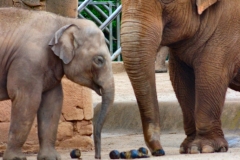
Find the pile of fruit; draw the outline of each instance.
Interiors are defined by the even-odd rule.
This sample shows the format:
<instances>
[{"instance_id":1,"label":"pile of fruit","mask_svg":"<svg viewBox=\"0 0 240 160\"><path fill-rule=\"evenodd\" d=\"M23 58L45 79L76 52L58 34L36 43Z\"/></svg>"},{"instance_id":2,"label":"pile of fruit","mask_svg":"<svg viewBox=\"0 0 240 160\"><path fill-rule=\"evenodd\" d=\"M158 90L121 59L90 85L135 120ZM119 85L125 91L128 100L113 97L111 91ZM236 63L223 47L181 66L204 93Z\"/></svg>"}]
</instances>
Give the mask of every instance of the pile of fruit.
<instances>
[{"instance_id":1,"label":"pile of fruit","mask_svg":"<svg viewBox=\"0 0 240 160\"><path fill-rule=\"evenodd\" d=\"M112 159L129 159L144 158L149 158L150 156L148 154L148 150L146 148L142 147L141 147L137 150L134 149L129 151L124 152L120 152L117 150L113 150L109 153L109 157Z\"/></svg>"}]
</instances>

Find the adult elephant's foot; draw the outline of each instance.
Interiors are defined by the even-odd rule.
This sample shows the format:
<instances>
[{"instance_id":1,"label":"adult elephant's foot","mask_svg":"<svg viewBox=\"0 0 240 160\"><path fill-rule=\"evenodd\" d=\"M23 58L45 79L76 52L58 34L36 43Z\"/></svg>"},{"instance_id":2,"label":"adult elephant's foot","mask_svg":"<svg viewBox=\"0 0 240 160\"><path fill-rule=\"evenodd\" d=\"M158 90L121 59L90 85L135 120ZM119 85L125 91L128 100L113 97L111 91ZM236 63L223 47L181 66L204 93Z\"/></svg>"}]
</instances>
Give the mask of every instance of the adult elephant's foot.
<instances>
[{"instance_id":1,"label":"adult elephant's foot","mask_svg":"<svg viewBox=\"0 0 240 160\"><path fill-rule=\"evenodd\" d=\"M4 152L3 159L4 160L27 160L25 155L20 151L22 150L17 151L9 150L8 149Z\"/></svg>"},{"instance_id":2,"label":"adult elephant's foot","mask_svg":"<svg viewBox=\"0 0 240 160\"><path fill-rule=\"evenodd\" d=\"M188 148L189 148L191 144L194 140L196 136L197 135L194 134L187 136L184 140L180 146L180 152L179 150L180 154L187 154L188 152Z\"/></svg>"},{"instance_id":3,"label":"adult elephant's foot","mask_svg":"<svg viewBox=\"0 0 240 160\"><path fill-rule=\"evenodd\" d=\"M205 153L222 152L227 152L228 148L228 144L224 137L209 138L207 138L200 136L198 136L189 144L188 153L192 154Z\"/></svg>"},{"instance_id":4,"label":"adult elephant's foot","mask_svg":"<svg viewBox=\"0 0 240 160\"><path fill-rule=\"evenodd\" d=\"M152 155L155 156L164 156L165 155L165 151L163 150L159 140L157 139L155 140L149 142L151 143L146 143L150 150ZM148 142L150 141L145 141Z\"/></svg>"},{"instance_id":5,"label":"adult elephant's foot","mask_svg":"<svg viewBox=\"0 0 240 160\"><path fill-rule=\"evenodd\" d=\"M50 148L45 148L41 150L40 150L39 154L38 152L37 160L61 160L61 158L57 151L53 148L49 149Z\"/></svg>"},{"instance_id":6,"label":"adult elephant's foot","mask_svg":"<svg viewBox=\"0 0 240 160\"><path fill-rule=\"evenodd\" d=\"M161 156L165 155L165 151L163 149L159 149L152 152L153 157L154 156Z\"/></svg>"}]
</instances>

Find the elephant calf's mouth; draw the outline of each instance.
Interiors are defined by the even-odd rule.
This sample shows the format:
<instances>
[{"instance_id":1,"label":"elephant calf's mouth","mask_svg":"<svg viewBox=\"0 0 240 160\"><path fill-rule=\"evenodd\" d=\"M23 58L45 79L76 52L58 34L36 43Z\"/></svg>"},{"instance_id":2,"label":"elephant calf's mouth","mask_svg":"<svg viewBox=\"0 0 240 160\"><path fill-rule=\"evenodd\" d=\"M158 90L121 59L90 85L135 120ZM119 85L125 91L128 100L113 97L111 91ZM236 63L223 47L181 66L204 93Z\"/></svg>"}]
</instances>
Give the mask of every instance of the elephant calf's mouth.
<instances>
[{"instance_id":1,"label":"elephant calf's mouth","mask_svg":"<svg viewBox=\"0 0 240 160\"><path fill-rule=\"evenodd\" d=\"M93 85L93 90L100 96L102 96L102 87L96 84Z\"/></svg>"}]
</instances>

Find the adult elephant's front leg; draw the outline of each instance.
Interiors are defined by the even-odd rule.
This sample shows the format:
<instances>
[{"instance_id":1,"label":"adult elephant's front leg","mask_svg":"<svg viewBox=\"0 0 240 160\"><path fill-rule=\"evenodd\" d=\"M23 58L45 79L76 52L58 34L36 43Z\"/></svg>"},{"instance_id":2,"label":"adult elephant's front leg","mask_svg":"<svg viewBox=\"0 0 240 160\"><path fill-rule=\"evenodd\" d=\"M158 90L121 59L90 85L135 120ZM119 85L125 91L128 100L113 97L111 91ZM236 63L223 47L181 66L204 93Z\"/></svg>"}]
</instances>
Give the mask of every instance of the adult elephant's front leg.
<instances>
[{"instance_id":1,"label":"adult elephant's front leg","mask_svg":"<svg viewBox=\"0 0 240 160\"><path fill-rule=\"evenodd\" d=\"M57 133L58 125L61 113L62 107L63 96L62 87L60 83L58 86L51 90L44 93L42 97L42 102L38 111L38 133L40 145L40 150L38 154L38 160L43 160L47 159L56 160L61 160L60 155L56 152L55 148L55 144Z\"/></svg>"},{"instance_id":2,"label":"adult elephant's front leg","mask_svg":"<svg viewBox=\"0 0 240 160\"><path fill-rule=\"evenodd\" d=\"M154 65L155 57L154 57L149 60L141 61L139 65L133 60L127 61L129 60L127 56L125 54L124 58L124 62L125 68L128 74L132 84L136 97L140 112L141 117L144 136L146 144L151 151L154 156L164 155L165 154L160 143L160 129L159 120L160 122L159 108L157 98L155 80L155 76Z\"/></svg>"},{"instance_id":3,"label":"adult elephant's front leg","mask_svg":"<svg viewBox=\"0 0 240 160\"><path fill-rule=\"evenodd\" d=\"M188 66L183 62L182 62L174 55L178 55L174 53L170 55L169 63L169 67L170 79L177 98L180 104L183 114L184 129L187 137L185 139L182 143L180 147L180 153L185 154L183 153L188 153L188 148L194 139L196 135L195 119L194 115L195 109L195 78L193 69Z\"/></svg>"},{"instance_id":4,"label":"adult elephant's front leg","mask_svg":"<svg viewBox=\"0 0 240 160\"><path fill-rule=\"evenodd\" d=\"M122 12L121 35L121 43L123 59L125 68L131 81L135 94L139 108L141 117L144 136L146 144L154 156L160 156L165 154L160 143L160 120L159 109L156 90L155 77L155 64L156 54L161 42L162 32L161 14L159 11L160 4L155 1L122 1Z\"/></svg>"},{"instance_id":5,"label":"adult elephant's front leg","mask_svg":"<svg viewBox=\"0 0 240 160\"><path fill-rule=\"evenodd\" d=\"M133 86L140 112L142 122L143 130L145 141L147 145L151 151L153 155L164 155L164 153L160 144L160 127L159 122L160 120L159 109L156 92L155 80L154 65L154 60L153 62L149 64L148 68L149 68L147 72L147 68L139 68L134 71L133 71L133 67L128 68L128 64L127 66L125 62L125 67L128 73ZM139 75L133 75L134 73L133 72L139 72Z\"/></svg>"}]
</instances>

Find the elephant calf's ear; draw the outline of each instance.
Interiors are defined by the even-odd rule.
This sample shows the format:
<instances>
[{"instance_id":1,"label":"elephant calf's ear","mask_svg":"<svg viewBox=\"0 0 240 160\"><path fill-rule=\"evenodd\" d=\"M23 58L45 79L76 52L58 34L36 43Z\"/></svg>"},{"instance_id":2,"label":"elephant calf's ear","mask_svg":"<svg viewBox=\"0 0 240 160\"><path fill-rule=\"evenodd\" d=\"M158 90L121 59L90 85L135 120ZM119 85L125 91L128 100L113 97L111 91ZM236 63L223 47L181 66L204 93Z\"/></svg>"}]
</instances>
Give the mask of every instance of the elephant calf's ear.
<instances>
[{"instance_id":1,"label":"elephant calf's ear","mask_svg":"<svg viewBox=\"0 0 240 160\"><path fill-rule=\"evenodd\" d=\"M71 25L67 25L61 28L56 32L54 37L53 37L49 43L49 45L54 53L56 55L66 64L71 63L69 62L73 59L75 52L74 54L76 46L77 47L74 35L74 32L79 29L76 25L72 24Z\"/></svg>"},{"instance_id":2,"label":"elephant calf's ear","mask_svg":"<svg viewBox=\"0 0 240 160\"><path fill-rule=\"evenodd\" d=\"M198 13L200 16L203 12L205 10L209 7L214 4L218 1L220 0L196 0L197 10L198 8Z\"/></svg>"}]
</instances>

